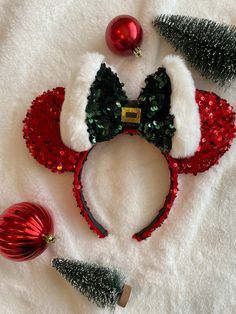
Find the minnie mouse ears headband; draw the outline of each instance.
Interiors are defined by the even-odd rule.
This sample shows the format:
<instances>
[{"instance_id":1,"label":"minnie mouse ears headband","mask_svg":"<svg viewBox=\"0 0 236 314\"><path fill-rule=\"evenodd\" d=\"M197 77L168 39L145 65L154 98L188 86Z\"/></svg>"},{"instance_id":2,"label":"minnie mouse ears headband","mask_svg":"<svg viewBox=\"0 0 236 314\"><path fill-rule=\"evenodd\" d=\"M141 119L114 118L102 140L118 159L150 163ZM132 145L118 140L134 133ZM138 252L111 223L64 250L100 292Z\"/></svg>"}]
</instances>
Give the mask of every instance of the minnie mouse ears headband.
<instances>
[{"instance_id":1,"label":"minnie mouse ears headband","mask_svg":"<svg viewBox=\"0 0 236 314\"><path fill-rule=\"evenodd\" d=\"M53 171L61 173L65 171L74 171L74 194L82 214L87 221L91 229L100 237L106 237L108 232L93 216L84 197L83 192L81 178L83 166L91 149L96 143L109 140L119 133L138 134L144 137L163 152L170 169L170 189L164 204L150 224L132 237L140 241L148 237L167 217L177 194L177 181L178 173L197 173L210 169L229 148L235 133L234 116L232 108L227 102L212 93L196 90L190 73L180 58L175 56L168 56L163 61L163 66L145 79L146 84L137 100L129 100L117 75L104 61L104 57L98 54L86 54L81 60L80 66L72 77L64 95L64 89L60 87L41 95L34 100L24 122L24 136L27 146L34 157L42 164Z\"/></svg>"}]
</instances>

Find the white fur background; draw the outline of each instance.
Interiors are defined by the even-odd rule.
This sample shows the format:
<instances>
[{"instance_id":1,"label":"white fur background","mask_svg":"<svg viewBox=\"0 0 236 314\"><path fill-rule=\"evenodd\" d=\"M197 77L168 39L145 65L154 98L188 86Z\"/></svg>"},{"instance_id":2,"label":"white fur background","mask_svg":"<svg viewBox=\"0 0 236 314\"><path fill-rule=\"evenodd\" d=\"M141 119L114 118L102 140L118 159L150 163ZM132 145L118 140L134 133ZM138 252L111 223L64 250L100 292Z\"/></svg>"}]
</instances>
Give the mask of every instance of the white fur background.
<instances>
[{"instance_id":1,"label":"white fur background","mask_svg":"<svg viewBox=\"0 0 236 314\"><path fill-rule=\"evenodd\" d=\"M161 203L168 188L165 178L166 170L165 163L156 149L140 138L120 136L108 143L97 145L85 166L84 177L85 193L98 217L110 231L110 236L103 240L96 238L80 215L72 194L73 174L54 174L40 165L29 155L22 137L22 121L32 99L43 91L58 86L65 86L71 70L83 52L98 51L106 56L109 64L113 64L118 71L130 98L137 96L146 74L151 73L160 63L163 57L173 51L167 43L156 34L151 25L152 18L159 13L177 13L209 18L228 23L236 24L236 1L218 0L171 0L66 0L62 1L50 0L0 0L0 179L0 211L18 201L35 201L51 209L56 226L57 242L38 258L27 263L14 263L0 257L0 314L82 314L105 313L71 288L50 266L51 257L59 255L93 261L121 268L129 277L129 283L134 287L132 296L125 310L117 307L116 313L143 314L166 314L180 313L203 314L207 313L222 314L235 313L236 303L236 243L235 239L236 199L236 168L235 164L236 144L221 160L218 166L196 177L183 175L179 179L180 192L168 220L146 241L138 243L131 239L131 235L147 223ZM131 14L138 18L144 28L143 59L115 57L104 45L104 34L106 25L113 17L120 14ZM229 100L235 108L236 83L227 91L218 89L193 71L197 87L215 91Z\"/></svg>"}]
</instances>

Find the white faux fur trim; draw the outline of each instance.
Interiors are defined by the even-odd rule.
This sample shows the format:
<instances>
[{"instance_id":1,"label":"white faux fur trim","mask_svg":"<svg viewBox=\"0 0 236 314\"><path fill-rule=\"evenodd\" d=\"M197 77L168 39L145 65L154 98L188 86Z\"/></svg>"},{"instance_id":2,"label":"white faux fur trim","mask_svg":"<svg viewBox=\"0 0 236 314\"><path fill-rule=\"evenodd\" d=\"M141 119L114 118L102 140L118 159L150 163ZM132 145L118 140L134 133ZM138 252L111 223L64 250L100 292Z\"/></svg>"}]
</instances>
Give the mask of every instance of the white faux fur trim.
<instances>
[{"instance_id":1,"label":"white faux fur trim","mask_svg":"<svg viewBox=\"0 0 236 314\"><path fill-rule=\"evenodd\" d=\"M200 123L200 116L198 106L195 100L195 91L196 93L194 82L191 73L187 68L184 62L180 57L173 55L166 56L163 61L163 65L166 69L166 71L171 81L172 94L171 95L171 106L170 113L175 116L174 123L176 130L172 140L172 147L170 154L175 158L182 158L194 155L199 144L201 136Z\"/></svg>"},{"instance_id":2,"label":"white faux fur trim","mask_svg":"<svg viewBox=\"0 0 236 314\"><path fill-rule=\"evenodd\" d=\"M85 121L86 117L86 113L85 111L87 104L87 97L88 97L91 85L94 82L97 72L100 68L101 64L104 60L104 56L97 53L87 53L81 58L76 70L72 74L69 82L65 90L65 99L63 104L61 113L60 118L60 126L61 138L65 145L78 152L81 152L89 149L93 146L89 140L89 135L87 130L87 126Z\"/></svg>"}]
</instances>

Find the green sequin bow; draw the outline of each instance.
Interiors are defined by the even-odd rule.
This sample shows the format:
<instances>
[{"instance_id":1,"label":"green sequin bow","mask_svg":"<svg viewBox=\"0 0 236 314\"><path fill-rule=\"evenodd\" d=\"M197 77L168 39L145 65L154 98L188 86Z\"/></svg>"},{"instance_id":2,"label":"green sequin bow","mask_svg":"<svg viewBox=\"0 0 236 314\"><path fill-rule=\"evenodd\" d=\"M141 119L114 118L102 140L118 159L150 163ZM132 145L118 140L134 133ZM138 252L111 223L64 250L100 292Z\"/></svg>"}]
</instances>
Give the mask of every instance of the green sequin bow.
<instances>
[{"instance_id":1,"label":"green sequin bow","mask_svg":"<svg viewBox=\"0 0 236 314\"><path fill-rule=\"evenodd\" d=\"M86 122L88 127L89 139L92 144L109 140L120 133L122 133L124 128L128 126L137 129L141 135L151 143L168 153L171 149L173 136L175 131L174 124L174 117L170 112L170 105L171 85L170 80L166 72L165 68L159 68L155 73L148 76L145 80L146 85L142 90L137 100L133 101L129 100L123 88L124 84L120 82L118 76L108 67L103 63L97 73L94 81L91 86L86 109ZM141 109L141 117L139 123L127 123L122 121L122 109L126 107L135 107Z\"/></svg>"}]
</instances>

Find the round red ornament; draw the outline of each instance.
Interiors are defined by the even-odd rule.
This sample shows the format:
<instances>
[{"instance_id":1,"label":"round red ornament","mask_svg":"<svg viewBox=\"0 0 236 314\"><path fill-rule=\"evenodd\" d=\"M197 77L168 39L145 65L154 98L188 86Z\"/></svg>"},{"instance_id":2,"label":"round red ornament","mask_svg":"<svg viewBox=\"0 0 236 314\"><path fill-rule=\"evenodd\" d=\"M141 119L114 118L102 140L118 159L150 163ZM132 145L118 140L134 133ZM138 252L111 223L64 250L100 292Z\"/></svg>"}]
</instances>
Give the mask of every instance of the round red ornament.
<instances>
[{"instance_id":1,"label":"round red ornament","mask_svg":"<svg viewBox=\"0 0 236 314\"><path fill-rule=\"evenodd\" d=\"M135 56L140 57L142 56L141 50L138 46L141 44L142 38L142 28L139 22L134 17L127 15L120 15L111 20L107 27L105 36L106 42L109 48L116 54L126 56L134 54Z\"/></svg>"},{"instance_id":2,"label":"round red ornament","mask_svg":"<svg viewBox=\"0 0 236 314\"><path fill-rule=\"evenodd\" d=\"M48 243L54 242L55 238L52 234L53 232L53 222L49 213L41 206L27 202L23 202L13 205L6 209L0 217L0 254L9 259L15 261L24 261L33 259L42 253L47 247Z\"/></svg>"}]
</instances>

